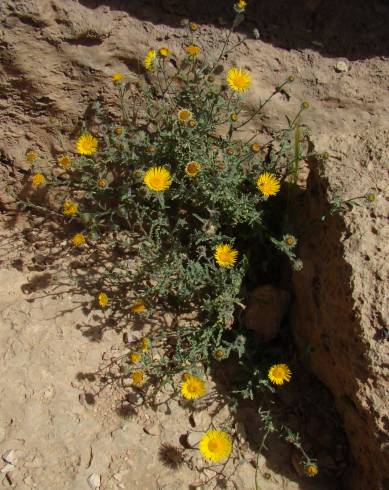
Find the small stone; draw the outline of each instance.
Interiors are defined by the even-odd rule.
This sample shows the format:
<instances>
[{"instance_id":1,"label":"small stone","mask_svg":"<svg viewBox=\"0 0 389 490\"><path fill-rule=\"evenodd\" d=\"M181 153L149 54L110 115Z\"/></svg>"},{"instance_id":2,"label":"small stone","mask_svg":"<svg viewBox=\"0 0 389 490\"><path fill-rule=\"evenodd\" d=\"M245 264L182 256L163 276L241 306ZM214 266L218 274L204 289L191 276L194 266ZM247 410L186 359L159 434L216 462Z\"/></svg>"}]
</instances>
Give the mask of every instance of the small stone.
<instances>
[{"instance_id":1,"label":"small stone","mask_svg":"<svg viewBox=\"0 0 389 490\"><path fill-rule=\"evenodd\" d=\"M203 436L203 433L201 432L190 432L187 436L187 442L189 446L193 448L197 446Z\"/></svg>"},{"instance_id":2,"label":"small stone","mask_svg":"<svg viewBox=\"0 0 389 490\"><path fill-rule=\"evenodd\" d=\"M160 429L159 424L150 422L143 427L144 432L152 436L159 436L161 432Z\"/></svg>"},{"instance_id":3,"label":"small stone","mask_svg":"<svg viewBox=\"0 0 389 490\"><path fill-rule=\"evenodd\" d=\"M5 462L11 464L11 465L15 465L17 463L17 459L15 451L12 449L10 450L9 450L4 453L3 453L2 457Z\"/></svg>"},{"instance_id":4,"label":"small stone","mask_svg":"<svg viewBox=\"0 0 389 490\"><path fill-rule=\"evenodd\" d=\"M91 489L95 490L100 488L101 480L101 476L95 473L93 473L88 477L87 481Z\"/></svg>"},{"instance_id":5,"label":"small stone","mask_svg":"<svg viewBox=\"0 0 389 490\"><path fill-rule=\"evenodd\" d=\"M15 468L16 467L12 464L8 463L1 469L1 473L7 473L13 471Z\"/></svg>"},{"instance_id":6,"label":"small stone","mask_svg":"<svg viewBox=\"0 0 389 490\"><path fill-rule=\"evenodd\" d=\"M347 72L348 70L348 65L343 61L339 61L335 66L335 70L338 72Z\"/></svg>"}]
</instances>

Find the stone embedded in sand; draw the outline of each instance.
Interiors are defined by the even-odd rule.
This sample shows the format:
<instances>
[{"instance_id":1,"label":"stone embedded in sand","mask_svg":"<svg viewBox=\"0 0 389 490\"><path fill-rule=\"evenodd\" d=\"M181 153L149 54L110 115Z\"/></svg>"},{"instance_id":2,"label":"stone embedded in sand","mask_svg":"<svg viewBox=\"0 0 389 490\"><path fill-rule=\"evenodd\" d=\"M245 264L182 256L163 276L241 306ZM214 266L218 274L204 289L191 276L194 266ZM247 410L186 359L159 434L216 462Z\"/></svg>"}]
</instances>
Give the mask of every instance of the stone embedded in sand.
<instances>
[{"instance_id":1,"label":"stone embedded in sand","mask_svg":"<svg viewBox=\"0 0 389 490\"><path fill-rule=\"evenodd\" d=\"M4 453L3 453L2 457L5 462L11 464L11 465L15 465L17 461L17 459L15 451L13 449L9 449L11 450L8 450Z\"/></svg>"},{"instance_id":2,"label":"stone embedded in sand","mask_svg":"<svg viewBox=\"0 0 389 490\"><path fill-rule=\"evenodd\" d=\"M95 473L93 473L88 477L87 481L91 489L95 490L100 488L101 480L101 476Z\"/></svg>"},{"instance_id":3,"label":"stone embedded in sand","mask_svg":"<svg viewBox=\"0 0 389 490\"><path fill-rule=\"evenodd\" d=\"M335 70L338 72L347 72L348 70L348 65L343 61L338 61L335 66Z\"/></svg>"},{"instance_id":4,"label":"stone embedded in sand","mask_svg":"<svg viewBox=\"0 0 389 490\"><path fill-rule=\"evenodd\" d=\"M204 434L203 432L190 432L187 436L187 442L189 446L193 448L197 446L201 439Z\"/></svg>"},{"instance_id":5,"label":"stone embedded in sand","mask_svg":"<svg viewBox=\"0 0 389 490\"><path fill-rule=\"evenodd\" d=\"M263 342L269 341L275 338L279 331L282 320L288 309L290 302L290 295L288 292L271 285L264 285L256 288L250 295L248 300L244 318L246 327L256 332Z\"/></svg>"}]
</instances>

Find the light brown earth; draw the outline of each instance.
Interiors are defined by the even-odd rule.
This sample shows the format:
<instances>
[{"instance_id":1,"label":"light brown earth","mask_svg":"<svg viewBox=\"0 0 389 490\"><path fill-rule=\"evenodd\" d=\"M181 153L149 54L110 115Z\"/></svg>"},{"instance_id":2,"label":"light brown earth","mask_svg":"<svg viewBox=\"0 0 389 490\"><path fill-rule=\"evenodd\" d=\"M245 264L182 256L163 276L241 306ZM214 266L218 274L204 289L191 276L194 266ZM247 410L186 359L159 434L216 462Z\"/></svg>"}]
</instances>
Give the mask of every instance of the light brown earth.
<instances>
[{"instance_id":1,"label":"light brown earth","mask_svg":"<svg viewBox=\"0 0 389 490\"><path fill-rule=\"evenodd\" d=\"M120 396L107 390L90 406L81 395L94 388L94 384L76 377L79 372L95 372L104 352L122 344L118 336L109 331L100 342L93 343L76 328L76 324L93 321L80 308L73 310L77 297L53 295L53 280L31 292L24 287L38 271L45 274L52 264L39 240L41 225L16 212L11 194L28 176L29 167L23 156L31 148L47 159L48 165L59 152L72 149L73 137L91 102L97 98L110 104L114 99L111 73L121 71L134 80L138 79L139 63L147 48L164 44L178 54L185 39L179 20L184 16L203 24L200 34L203 48L213 54L225 32L225 23L230 21L225 2L140 1L4 0L0 3L0 138L2 235L0 355L0 451L16 450L17 461L12 472L0 473L3 486L24 489L84 489L91 473L101 474L101 488L181 489L197 482L200 475L184 466L177 472L167 469L157 457L160 443L176 443L180 435L188 431L188 413L175 403L172 416L142 410L137 418L126 420L115 411ZM268 461L262 460L261 475L268 472L270 481L261 476L261 489L321 488L331 490L344 485L353 490L383 490L388 484L388 332L386 302L388 233L387 214L389 107L388 87L389 77L387 26L389 11L384 2L306 0L291 8L289 2L251 2L248 25L235 37L249 35L254 26L261 32L260 40L249 38L225 64L237 63L253 71L254 85L247 104L254 104L292 73L296 80L288 89L290 100L280 95L265 112L261 128L278 128L285 114L292 115L304 99L312 106L303 118L312 131L312 139L318 151L328 151L330 158L321 170L312 161L307 195L301 212L320 223L299 241L305 268L294 276L295 303L292 318L296 341L305 353L308 344L315 349L306 360L309 367L330 388L345 426L359 470L346 472L344 484L325 475L314 482L297 476L284 449L267 452ZM319 221L336 192L349 198L372 191L378 197L373 205L356 207L344 217ZM240 489L254 489L254 469L250 463L243 463L237 484ZM161 426L156 436L143 432L149 416ZM346 62L347 72L336 71L338 61ZM247 450L247 461L254 456ZM67 249L65 242L56 248Z\"/></svg>"}]
</instances>

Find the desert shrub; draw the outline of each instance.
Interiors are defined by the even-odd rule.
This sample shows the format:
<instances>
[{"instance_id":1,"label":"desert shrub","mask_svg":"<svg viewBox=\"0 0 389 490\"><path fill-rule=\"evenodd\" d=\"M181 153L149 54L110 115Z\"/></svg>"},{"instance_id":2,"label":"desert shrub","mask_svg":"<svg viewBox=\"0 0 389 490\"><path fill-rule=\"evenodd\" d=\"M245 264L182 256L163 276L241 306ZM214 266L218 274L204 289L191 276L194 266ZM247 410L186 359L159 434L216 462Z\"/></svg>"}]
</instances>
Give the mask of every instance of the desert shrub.
<instances>
[{"instance_id":1,"label":"desert shrub","mask_svg":"<svg viewBox=\"0 0 389 490\"><path fill-rule=\"evenodd\" d=\"M34 155L27 156L34 167L32 182L33 187L51 186L57 196L57 214L76 224L79 230L71 239L72 246L115 251L115 257L108 266L101 264L97 278L90 272L89 285L96 279L99 289L90 289L96 296L95 306L126 321L132 316L151 317L155 311L167 308L178 313L179 323L154 329L120 359L122 374L132 380L134 386L150 396L163 384L171 384L179 396L192 400L206 395L204 375L214 363L233 357L239 360L240 372L232 395L252 399L260 393L273 391L277 385L289 382L292 375L289 366L270 352L258 351L255 341L240 323L249 284L248 269L267 278L283 255L297 271L303 266L296 253L297 240L292 233L289 217L290 202L298 180L300 162L307 158L309 131L301 122L302 113L310 106L302 102L293 120L287 120L285 129L274 131L265 145L257 142L258 133L249 138L244 130L251 121L261 117L262 111L275 95L284 93L294 79L291 75L251 112L244 108L243 99L253 82L253 75L246 69L231 65L223 72L222 63L235 46L230 46L231 32L244 19L245 1L235 3L235 19L218 56L209 60L200 44L199 25L187 23L187 41L181 53L171 53L168 47L162 46L148 51L143 61L145 77L135 82L116 72L111 79L118 91L118 112L95 103L96 124L90 128L86 122L75 146L77 157L63 155L58 159L59 171L44 175ZM208 438L216 437L223 449L221 457L229 456L231 442L215 430ZM269 412L259 411L269 433L274 429ZM302 449L298 437L287 431L287 439ZM316 467L304 452L306 466L314 473ZM203 448L205 457L217 463L208 452Z\"/></svg>"}]
</instances>

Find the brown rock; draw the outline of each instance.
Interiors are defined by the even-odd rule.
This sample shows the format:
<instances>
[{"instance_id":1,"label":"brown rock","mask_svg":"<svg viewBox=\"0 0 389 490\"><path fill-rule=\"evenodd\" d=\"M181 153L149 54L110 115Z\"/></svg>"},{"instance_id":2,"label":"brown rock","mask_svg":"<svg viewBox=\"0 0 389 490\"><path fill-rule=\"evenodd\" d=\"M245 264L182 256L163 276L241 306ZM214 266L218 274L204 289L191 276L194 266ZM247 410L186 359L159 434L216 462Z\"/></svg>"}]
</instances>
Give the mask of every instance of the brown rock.
<instances>
[{"instance_id":1,"label":"brown rock","mask_svg":"<svg viewBox=\"0 0 389 490\"><path fill-rule=\"evenodd\" d=\"M257 287L250 295L245 313L245 323L246 327L256 332L262 341L266 342L275 338L279 331L281 322L287 311L290 303L290 295L288 292L270 285L265 285Z\"/></svg>"}]
</instances>

